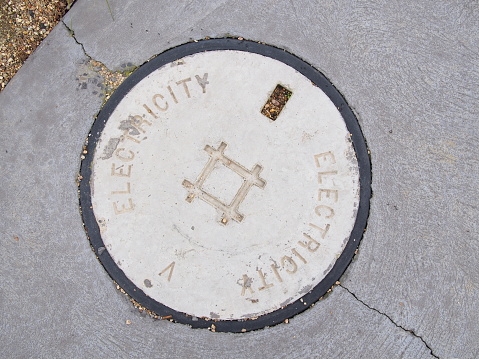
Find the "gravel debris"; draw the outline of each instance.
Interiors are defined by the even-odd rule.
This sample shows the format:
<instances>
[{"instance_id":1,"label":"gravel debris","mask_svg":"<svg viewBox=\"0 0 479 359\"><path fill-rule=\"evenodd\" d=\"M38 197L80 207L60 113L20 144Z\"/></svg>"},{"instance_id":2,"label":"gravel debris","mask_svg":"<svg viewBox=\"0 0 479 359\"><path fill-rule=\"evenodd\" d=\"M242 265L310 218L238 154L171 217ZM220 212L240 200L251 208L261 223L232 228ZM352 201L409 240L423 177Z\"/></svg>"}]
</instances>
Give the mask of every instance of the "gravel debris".
<instances>
[{"instance_id":1,"label":"gravel debris","mask_svg":"<svg viewBox=\"0 0 479 359\"><path fill-rule=\"evenodd\" d=\"M74 0L0 0L0 92L4 89L7 84L26 60L59 21L70 7Z\"/></svg>"}]
</instances>

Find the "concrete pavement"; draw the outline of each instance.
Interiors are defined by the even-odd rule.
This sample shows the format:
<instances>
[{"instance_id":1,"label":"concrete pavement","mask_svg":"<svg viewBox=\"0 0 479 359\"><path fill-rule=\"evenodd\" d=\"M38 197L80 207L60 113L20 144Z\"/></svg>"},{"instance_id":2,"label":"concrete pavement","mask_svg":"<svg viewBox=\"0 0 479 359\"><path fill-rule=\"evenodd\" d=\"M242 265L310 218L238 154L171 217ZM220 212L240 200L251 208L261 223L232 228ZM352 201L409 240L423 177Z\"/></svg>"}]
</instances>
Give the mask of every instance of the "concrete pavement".
<instances>
[{"instance_id":1,"label":"concrete pavement","mask_svg":"<svg viewBox=\"0 0 479 359\"><path fill-rule=\"evenodd\" d=\"M478 210L478 97L479 69L478 44L479 6L476 2L388 1L310 3L297 1L220 1L180 3L110 0L111 14L105 1L78 0L63 20L32 55L0 95L1 248L0 287L2 357L95 358L181 358L322 357L345 358L478 358L479 321ZM103 102L102 76L90 62L93 58L113 72L138 66L166 49L193 40L237 35L286 49L321 70L344 95L357 116L371 152L373 194L368 225L360 249L337 288L315 306L284 324L245 334L214 333L156 319L138 311L117 288L91 251L79 213L76 181L83 143Z\"/></svg>"}]
</instances>

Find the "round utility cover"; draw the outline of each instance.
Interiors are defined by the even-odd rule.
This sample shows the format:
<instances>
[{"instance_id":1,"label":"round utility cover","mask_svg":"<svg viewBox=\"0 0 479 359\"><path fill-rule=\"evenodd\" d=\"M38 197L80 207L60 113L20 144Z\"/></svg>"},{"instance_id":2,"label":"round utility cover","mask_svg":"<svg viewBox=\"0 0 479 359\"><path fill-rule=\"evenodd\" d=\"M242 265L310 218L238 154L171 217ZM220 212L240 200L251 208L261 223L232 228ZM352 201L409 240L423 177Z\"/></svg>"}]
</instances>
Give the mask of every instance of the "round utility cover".
<instances>
[{"instance_id":1,"label":"round utility cover","mask_svg":"<svg viewBox=\"0 0 479 359\"><path fill-rule=\"evenodd\" d=\"M242 332L276 324L306 309L328 291L344 271L360 241L366 223L370 193L370 165L364 140L355 117L341 95L323 75L298 58L282 50L258 43L233 39L215 39L186 44L162 53L138 69L120 86L101 111L88 138L87 153L81 167L81 204L86 230L99 259L115 281L137 302L164 318L198 327L208 327L218 331Z\"/></svg>"}]
</instances>

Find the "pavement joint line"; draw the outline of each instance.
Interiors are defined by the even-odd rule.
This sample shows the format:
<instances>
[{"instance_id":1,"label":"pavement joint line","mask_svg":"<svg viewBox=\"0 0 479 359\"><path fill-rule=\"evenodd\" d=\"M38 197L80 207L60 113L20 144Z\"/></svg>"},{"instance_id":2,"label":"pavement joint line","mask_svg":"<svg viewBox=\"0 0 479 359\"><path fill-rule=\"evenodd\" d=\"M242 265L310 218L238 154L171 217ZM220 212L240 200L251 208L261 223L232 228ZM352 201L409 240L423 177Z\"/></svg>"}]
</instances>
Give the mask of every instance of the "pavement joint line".
<instances>
[{"instance_id":1,"label":"pavement joint line","mask_svg":"<svg viewBox=\"0 0 479 359\"><path fill-rule=\"evenodd\" d=\"M107 67L103 62L93 58L86 50L83 43L79 41L78 40L75 35L75 32L72 27L68 26L62 18L61 22L65 27L70 35L78 45L80 45L85 56L91 61L97 62L109 72L112 74L118 73L125 77L127 77L135 70L140 66L133 65L131 64L128 69L123 71L121 70L113 70Z\"/></svg>"},{"instance_id":2,"label":"pavement joint line","mask_svg":"<svg viewBox=\"0 0 479 359\"><path fill-rule=\"evenodd\" d=\"M63 19L61 21L66 28L70 35L78 45L80 45L84 54L89 58L89 60L97 61L98 60L94 60L92 56L88 54L84 47L83 43L79 42L76 37L73 28L71 28L65 23ZM110 69L107 70L111 71ZM98 62L100 62L99 60Z\"/></svg>"},{"instance_id":3,"label":"pavement joint line","mask_svg":"<svg viewBox=\"0 0 479 359\"><path fill-rule=\"evenodd\" d=\"M408 329L405 328L395 322L391 317L375 308L369 305L362 300L358 298L356 294L355 294L342 284L337 285L341 287L344 289L350 294L358 301L369 309L374 311L380 314L385 317L393 324L397 327L408 333L421 340L422 342L430 352L431 355L435 358L441 359L433 352L433 351L429 344L419 335L414 332L414 330Z\"/></svg>"},{"instance_id":4,"label":"pavement joint line","mask_svg":"<svg viewBox=\"0 0 479 359\"><path fill-rule=\"evenodd\" d=\"M101 93L103 95L102 100L103 100L102 107L117 88L128 76L138 68L138 66L128 63L122 65L123 70L112 70L109 68L102 62L93 58L86 50L83 44L76 38L75 33L72 27L67 25L62 19L62 23L68 31L70 37L72 37L76 44L80 46L84 54L88 59L88 67L102 78L103 85Z\"/></svg>"}]
</instances>

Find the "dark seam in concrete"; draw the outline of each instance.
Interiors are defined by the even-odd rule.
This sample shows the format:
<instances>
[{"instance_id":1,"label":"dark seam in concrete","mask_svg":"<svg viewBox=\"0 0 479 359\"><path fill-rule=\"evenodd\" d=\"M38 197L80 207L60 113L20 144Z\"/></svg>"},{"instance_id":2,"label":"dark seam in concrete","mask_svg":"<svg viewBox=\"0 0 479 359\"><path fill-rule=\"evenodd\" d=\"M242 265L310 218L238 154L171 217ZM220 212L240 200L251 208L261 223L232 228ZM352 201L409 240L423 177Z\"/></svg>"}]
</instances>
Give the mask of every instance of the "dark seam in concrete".
<instances>
[{"instance_id":1,"label":"dark seam in concrete","mask_svg":"<svg viewBox=\"0 0 479 359\"><path fill-rule=\"evenodd\" d=\"M78 45L80 45L84 54L91 60L94 60L86 51L83 44L76 39L75 35L74 30L64 23L63 18L61 21L66 28L70 35Z\"/></svg>"},{"instance_id":2,"label":"dark seam in concrete","mask_svg":"<svg viewBox=\"0 0 479 359\"><path fill-rule=\"evenodd\" d=\"M106 70L107 70L111 73L115 73L117 71L113 71L107 67L104 63L98 60L95 60L92 56L88 54L84 47L83 43L79 42L76 37L75 34L74 30L67 25L62 19L61 21L66 28L70 35L78 45L80 45L85 56L88 57L89 60L97 62L104 66Z\"/></svg>"},{"instance_id":3,"label":"dark seam in concrete","mask_svg":"<svg viewBox=\"0 0 479 359\"><path fill-rule=\"evenodd\" d=\"M384 316L393 324L397 327L409 333L415 337L421 340L426 347L430 352L431 355L435 358L440 358L436 355L435 355L432 349L424 339L420 336L416 334L413 330L407 329L399 325L395 322L386 314L374 308L367 304L356 296L356 295L343 285L339 283L339 286L343 288L357 300L369 309L374 311Z\"/></svg>"}]
</instances>

